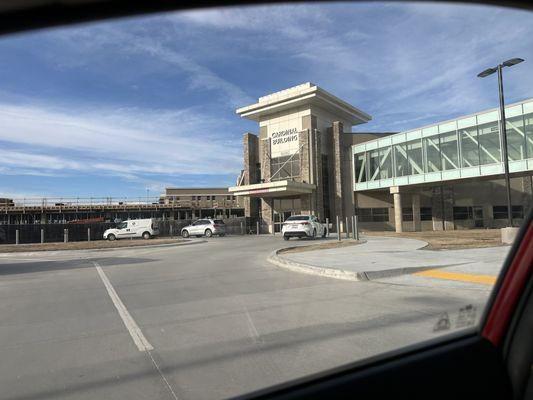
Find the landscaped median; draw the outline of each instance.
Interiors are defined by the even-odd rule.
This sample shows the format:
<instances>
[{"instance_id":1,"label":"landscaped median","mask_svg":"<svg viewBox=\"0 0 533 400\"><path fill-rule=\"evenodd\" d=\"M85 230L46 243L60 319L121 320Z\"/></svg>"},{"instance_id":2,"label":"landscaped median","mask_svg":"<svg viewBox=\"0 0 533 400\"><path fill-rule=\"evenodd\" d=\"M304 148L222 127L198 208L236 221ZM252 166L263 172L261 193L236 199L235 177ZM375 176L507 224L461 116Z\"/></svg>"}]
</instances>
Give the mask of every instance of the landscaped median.
<instances>
[{"instance_id":1,"label":"landscaped median","mask_svg":"<svg viewBox=\"0 0 533 400\"><path fill-rule=\"evenodd\" d=\"M30 252L37 251L81 250L106 249L141 247L154 247L163 246L182 245L203 242L199 241L186 240L181 238L172 239L168 238L163 239L157 239L145 240L141 239L108 241L102 240L95 241L58 243L48 243L9 245L0 245L0 253Z\"/></svg>"}]
</instances>

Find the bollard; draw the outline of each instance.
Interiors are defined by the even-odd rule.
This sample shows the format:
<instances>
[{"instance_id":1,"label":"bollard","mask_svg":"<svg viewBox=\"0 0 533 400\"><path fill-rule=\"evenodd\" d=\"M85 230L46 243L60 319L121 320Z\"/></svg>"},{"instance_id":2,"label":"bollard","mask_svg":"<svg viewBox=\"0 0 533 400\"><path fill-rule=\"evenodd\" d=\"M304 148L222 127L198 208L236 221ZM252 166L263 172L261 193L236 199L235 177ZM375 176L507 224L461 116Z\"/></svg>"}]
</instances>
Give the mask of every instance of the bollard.
<instances>
[{"instance_id":1,"label":"bollard","mask_svg":"<svg viewBox=\"0 0 533 400\"><path fill-rule=\"evenodd\" d=\"M273 222L271 224L271 229L272 235L275 235L275 226Z\"/></svg>"},{"instance_id":2,"label":"bollard","mask_svg":"<svg viewBox=\"0 0 533 400\"><path fill-rule=\"evenodd\" d=\"M346 228L345 226L346 239L349 239L349 230L348 217L345 218Z\"/></svg>"},{"instance_id":3,"label":"bollard","mask_svg":"<svg viewBox=\"0 0 533 400\"><path fill-rule=\"evenodd\" d=\"M41 229L40 235L41 234L40 240L41 244L44 243L44 229Z\"/></svg>"},{"instance_id":4,"label":"bollard","mask_svg":"<svg viewBox=\"0 0 533 400\"><path fill-rule=\"evenodd\" d=\"M67 243L68 241L68 229L64 229L64 243Z\"/></svg>"},{"instance_id":5,"label":"bollard","mask_svg":"<svg viewBox=\"0 0 533 400\"><path fill-rule=\"evenodd\" d=\"M89 243L91 240L91 230L89 226L87 229L87 239Z\"/></svg>"},{"instance_id":6,"label":"bollard","mask_svg":"<svg viewBox=\"0 0 533 400\"><path fill-rule=\"evenodd\" d=\"M173 238L173 226L171 225L169 225L169 233L171 238Z\"/></svg>"},{"instance_id":7,"label":"bollard","mask_svg":"<svg viewBox=\"0 0 533 400\"><path fill-rule=\"evenodd\" d=\"M15 239L15 244L18 245L19 243L19 231L20 230L16 229L15 234L16 234Z\"/></svg>"},{"instance_id":8,"label":"bollard","mask_svg":"<svg viewBox=\"0 0 533 400\"><path fill-rule=\"evenodd\" d=\"M245 235L244 234L243 222L241 220L240 225L241 235Z\"/></svg>"},{"instance_id":9,"label":"bollard","mask_svg":"<svg viewBox=\"0 0 533 400\"><path fill-rule=\"evenodd\" d=\"M339 217L337 214L336 219L336 228L338 239L338 241L341 241L341 235L339 221Z\"/></svg>"},{"instance_id":10,"label":"bollard","mask_svg":"<svg viewBox=\"0 0 533 400\"><path fill-rule=\"evenodd\" d=\"M259 235L259 223L257 220L256 225L256 234Z\"/></svg>"},{"instance_id":11,"label":"bollard","mask_svg":"<svg viewBox=\"0 0 533 400\"><path fill-rule=\"evenodd\" d=\"M326 218L327 235L329 238L329 230L330 232L329 223L329 218Z\"/></svg>"},{"instance_id":12,"label":"bollard","mask_svg":"<svg viewBox=\"0 0 533 400\"><path fill-rule=\"evenodd\" d=\"M354 215L354 230L356 237L355 235L356 240L359 240L358 222L358 218L357 215Z\"/></svg>"}]
</instances>

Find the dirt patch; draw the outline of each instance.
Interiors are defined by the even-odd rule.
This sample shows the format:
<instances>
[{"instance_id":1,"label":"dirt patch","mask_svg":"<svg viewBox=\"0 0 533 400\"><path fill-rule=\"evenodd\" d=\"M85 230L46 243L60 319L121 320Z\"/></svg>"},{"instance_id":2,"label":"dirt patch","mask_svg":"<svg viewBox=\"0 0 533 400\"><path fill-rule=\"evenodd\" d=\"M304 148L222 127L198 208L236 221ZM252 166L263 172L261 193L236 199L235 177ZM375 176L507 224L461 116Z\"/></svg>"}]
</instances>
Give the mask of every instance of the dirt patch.
<instances>
[{"instance_id":1,"label":"dirt patch","mask_svg":"<svg viewBox=\"0 0 533 400\"><path fill-rule=\"evenodd\" d=\"M85 242L55 243L33 244L5 245L0 245L0 253L24 252L41 251L66 250L102 249L111 248L118 248L137 247L166 244L178 244L187 242L190 240L178 239L154 239L146 240L142 239L107 241L101 240L97 241Z\"/></svg>"},{"instance_id":2,"label":"dirt patch","mask_svg":"<svg viewBox=\"0 0 533 400\"><path fill-rule=\"evenodd\" d=\"M328 242L304 246L297 246L284 249L280 250L278 254L298 253L317 250L321 250L346 247L357 245L361 243L360 241L350 240L344 240L340 242L338 241L332 241Z\"/></svg>"},{"instance_id":3,"label":"dirt patch","mask_svg":"<svg viewBox=\"0 0 533 400\"><path fill-rule=\"evenodd\" d=\"M437 231L409 232L398 233L387 231L365 231L364 234L370 236L402 237L416 239L428 242L428 246L424 249L440 250L447 249L455 249L476 248L502 246L500 229L473 229L471 230Z\"/></svg>"}]
</instances>

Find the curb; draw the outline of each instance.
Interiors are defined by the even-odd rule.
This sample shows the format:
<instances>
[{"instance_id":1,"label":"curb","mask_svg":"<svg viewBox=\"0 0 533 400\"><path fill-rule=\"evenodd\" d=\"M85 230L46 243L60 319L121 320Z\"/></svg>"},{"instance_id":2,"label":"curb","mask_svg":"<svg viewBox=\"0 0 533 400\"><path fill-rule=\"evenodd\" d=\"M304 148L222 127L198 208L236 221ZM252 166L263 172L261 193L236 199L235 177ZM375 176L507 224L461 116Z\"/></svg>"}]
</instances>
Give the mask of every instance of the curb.
<instances>
[{"instance_id":1,"label":"curb","mask_svg":"<svg viewBox=\"0 0 533 400\"><path fill-rule=\"evenodd\" d=\"M100 248L82 249L40 249L24 251L0 252L0 258L12 255L25 255L38 253L59 252L70 252L74 251L79 252L109 251L120 250L143 249L152 248L179 246L193 245L203 243L207 243L207 240L202 240L194 241L190 241L177 243L170 243L149 245L129 246L109 248L109 247Z\"/></svg>"},{"instance_id":2,"label":"curb","mask_svg":"<svg viewBox=\"0 0 533 400\"><path fill-rule=\"evenodd\" d=\"M354 272L328 266L319 266L296 262L282 257L278 253L286 248L276 250L269 255L267 261L281 268L296 272L318 276L351 281L369 281L378 279L387 278L410 274L431 269L435 269L435 266L429 267L416 267L370 271Z\"/></svg>"}]
</instances>

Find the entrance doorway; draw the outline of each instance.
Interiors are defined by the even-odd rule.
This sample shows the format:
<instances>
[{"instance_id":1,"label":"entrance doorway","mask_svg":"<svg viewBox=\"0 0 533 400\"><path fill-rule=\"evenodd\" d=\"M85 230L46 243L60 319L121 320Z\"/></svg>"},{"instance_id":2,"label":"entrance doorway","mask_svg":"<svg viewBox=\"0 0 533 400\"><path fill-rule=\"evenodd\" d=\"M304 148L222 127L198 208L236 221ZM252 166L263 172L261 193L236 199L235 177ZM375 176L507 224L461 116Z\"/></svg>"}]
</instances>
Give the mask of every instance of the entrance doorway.
<instances>
[{"instance_id":1,"label":"entrance doorway","mask_svg":"<svg viewBox=\"0 0 533 400\"><path fill-rule=\"evenodd\" d=\"M484 226L483 219L483 207L481 206L473 206L472 209L473 213L474 227L478 228L482 228Z\"/></svg>"},{"instance_id":2,"label":"entrance doorway","mask_svg":"<svg viewBox=\"0 0 533 400\"><path fill-rule=\"evenodd\" d=\"M300 197L296 197L292 198L273 198L273 215L274 233L281 233L283 222L292 215L296 215L301 213L301 204Z\"/></svg>"}]
</instances>

